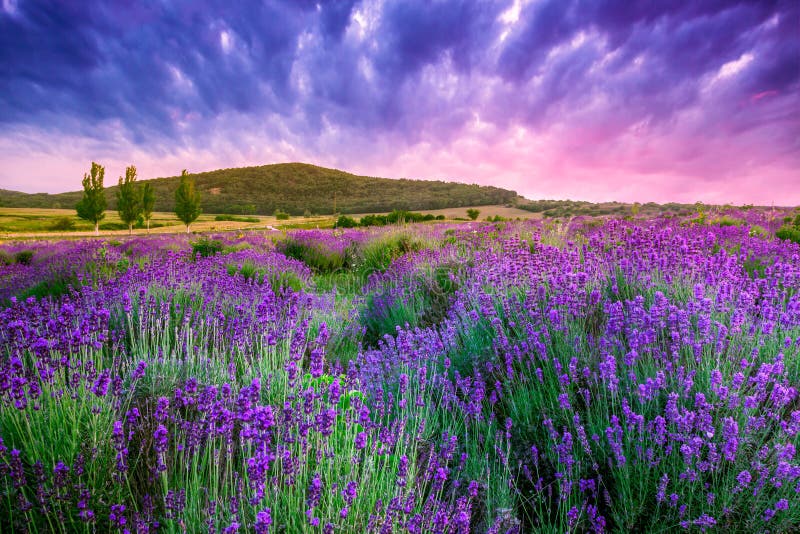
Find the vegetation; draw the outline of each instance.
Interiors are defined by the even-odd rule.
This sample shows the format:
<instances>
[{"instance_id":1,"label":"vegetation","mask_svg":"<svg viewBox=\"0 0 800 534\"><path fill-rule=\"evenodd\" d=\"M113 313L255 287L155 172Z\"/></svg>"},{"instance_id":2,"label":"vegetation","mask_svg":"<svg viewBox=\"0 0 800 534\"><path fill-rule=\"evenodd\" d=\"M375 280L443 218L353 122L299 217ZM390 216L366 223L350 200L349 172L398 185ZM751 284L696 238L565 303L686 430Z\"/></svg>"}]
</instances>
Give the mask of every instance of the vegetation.
<instances>
[{"instance_id":1,"label":"vegetation","mask_svg":"<svg viewBox=\"0 0 800 534\"><path fill-rule=\"evenodd\" d=\"M152 184L148 181L143 184L142 193L142 205L141 216L146 225L147 230L150 231L150 225L155 204L155 192Z\"/></svg>"},{"instance_id":2,"label":"vegetation","mask_svg":"<svg viewBox=\"0 0 800 534\"><path fill-rule=\"evenodd\" d=\"M793 218L787 217L789 221L776 231L776 236L780 239L789 241L800 244L800 213Z\"/></svg>"},{"instance_id":3,"label":"vegetation","mask_svg":"<svg viewBox=\"0 0 800 534\"><path fill-rule=\"evenodd\" d=\"M187 234L190 230L190 224L195 221L202 211L200 207L200 194L195 187L195 179L189 176L186 170L184 169L180 178L180 183L175 192L175 212L177 216L186 226Z\"/></svg>"},{"instance_id":4,"label":"vegetation","mask_svg":"<svg viewBox=\"0 0 800 534\"><path fill-rule=\"evenodd\" d=\"M223 214L215 216L214 220L222 222L222 221L241 222L252 223L256 223L260 222L260 219L256 217L246 217L233 215Z\"/></svg>"},{"instance_id":5,"label":"vegetation","mask_svg":"<svg viewBox=\"0 0 800 534\"><path fill-rule=\"evenodd\" d=\"M65 216L63 217L59 217L50 224L48 228L54 231L73 231L76 227L75 221L69 217Z\"/></svg>"},{"instance_id":6,"label":"vegetation","mask_svg":"<svg viewBox=\"0 0 800 534\"><path fill-rule=\"evenodd\" d=\"M471 208L466 211L467 215L470 219L474 221L477 220L478 216L480 215L480 211L477 209Z\"/></svg>"},{"instance_id":7,"label":"vegetation","mask_svg":"<svg viewBox=\"0 0 800 534\"><path fill-rule=\"evenodd\" d=\"M302 216L305 212L330 215L334 213L334 192L336 192L336 211L347 214L355 213L388 212L394 209L422 210L512 203L517 195L513 191L492 187L450 182L364 177L337 170L299 163L290 163L252 167L224 169L194 174L197 190L203 194L204 212L249 215L272 215L278 207L291 215ZM49 208L73 205L80 199L80 192L53 194L30 194L0 190L0 206ZM155 193L155 211L173 211L171 201L180 182L180 177L148 179ZM116 205L115 186L106 190L107 201L112 209Z\"/></svg>"},{"instance_id":8,"label":"vegetation","mask_svg":"<svg viewBox=\"0 0 800 534\"><path fill-rule=\"evenodd\" d=\"M136 166L130 166L126 168L124 180L121 176L118 181L117 196L117 209L120 218L128 227L129 233L132 234L133 224L142 216L143 208L143 197L141 188L136 183Z\"/></svg>"},{"instance_id":9,"label":"vegetation","mask_svg":"<svg viewBox=\"0 0 800 534\"><path fill-rule=\"evenodd\" d=\"M84 189L83 196L76 206L76 210L79 217L90 222L94 225L95 234L99 236L99 223L105 217L106 199L103 186L104 174L105 170L104 167L92 161L91 170L89 174L85 174L82 183Z\"/></svg>"},{"instance_id":10,"label":"vegetation","mask_svg":"<svg viewBox=\"0 0 800 534\"><path fill-rule=\"evenodd\" d=\"M800 380L800 271L795 244L752 235L756 223L774 227L760 213L745 217L753 227L687 224L674 220L592 220L592 226L533 220L508 223L288 232L275 244L272 233L191 238L181 235L103 241L98 239L0 245L0 501L1 532L479 532L795 532L800 521L797 493L800 482L798 384Z\"/></svg>"},{"instance_id":11,"label":"vegetation","mask_svg":"<svg viewBox=\"0 0 800 534\"><path fill-rule=\"evenodd\" d=\"M359 226L359 222L353 218L346 215L340 215L334 225L334 228L354 228Z\"/></svg>"}]
</instances>

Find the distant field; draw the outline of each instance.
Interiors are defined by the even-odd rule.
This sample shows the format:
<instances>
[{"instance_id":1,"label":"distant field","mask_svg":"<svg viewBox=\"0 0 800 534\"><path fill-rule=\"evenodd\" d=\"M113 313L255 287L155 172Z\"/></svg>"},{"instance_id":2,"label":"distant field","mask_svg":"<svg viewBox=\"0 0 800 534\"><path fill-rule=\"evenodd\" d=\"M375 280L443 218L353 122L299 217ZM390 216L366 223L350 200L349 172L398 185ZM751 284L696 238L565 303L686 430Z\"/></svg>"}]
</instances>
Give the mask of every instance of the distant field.
<instances>
[{"instance_id":1,"label":"distant field","mask_svg":"<svg viewBox=\"0 0 800 534\"><path fill-rule=\"evenodd\" d=\"M75 210L65 209L17 208L0 208L0 239L49 236L89 236L94 234L92 225L76 216ZM214 221L216 214L202 214L191 227L192 231L220 231L267 225L277 222L274 216L250 216L258 219L259 223L230 221ZM173 233L185 231L185 226L173 213L155 212L151 221L150 233ZM100 235L123 235L128 233L128 229L115 229L123 224L116 211L109 211L101 224ZM75 229L70 231L54 230L53 225L60 219L65 217L74 222ZM147 233L147 230L134 228L133 233L138 234Z\"/></svg>"},{"instance_id":2,"label":"distant field","mask_svg":"<svg viewBox=\"0 0 800 534\"><path fill-rule=\"evenodd\" d=\"M22 208L0 208L0 240L46 237L82 237L94 235L93 226L89 223L78 218L74 209ZM226 231L272 227L311 228L331 228L335 220L332 216L296 217L279 221L273 216L247 216L258 220L258 222L218 221L214 220L217 214L203 214L191 226L192 232L203 232ZM520 218L525 219L540 218L541 214L499 205L494 206L475 206L480 212L479 220L484 220L488 217ZM150 233L178 233L185 232L185 225L171 212L155 212L151 221ZM101 222L100 235L127 235L129 230L120 228L123 224L116 211L107 211L105 219ZM420 211L425 214L444 215L448 220L466 219L468 207ZM56 222L65 217L74 222L74 230L67 231L54 229ZM133 234L144 234L148 231L143 228L134 228ZM356 219L369 214L365 213L351 215Z\"/></svg>"}]
</instances>

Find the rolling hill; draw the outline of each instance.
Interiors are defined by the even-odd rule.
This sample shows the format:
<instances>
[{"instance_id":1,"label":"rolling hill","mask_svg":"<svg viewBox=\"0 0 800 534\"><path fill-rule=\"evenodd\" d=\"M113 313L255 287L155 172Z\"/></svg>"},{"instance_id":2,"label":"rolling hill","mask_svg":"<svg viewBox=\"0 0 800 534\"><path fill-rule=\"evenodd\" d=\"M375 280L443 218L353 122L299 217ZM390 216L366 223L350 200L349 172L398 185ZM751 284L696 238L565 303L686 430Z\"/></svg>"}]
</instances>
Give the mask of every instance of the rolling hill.
<instances>
[{"instance_id":1,"label":"rolling hill","mask_svg":"<svg viewBox=\"0 0 800 534\"><path fill-rule=\"evenodd\" d=\"M359 176L342 171L301 163L288 163L251 167L224 169L194 174L205 213L273 214L277 208L296 216L309 212L314 214L386 212L395 209L420 210L513 203L517 196L516 192L495 187L429 180L393 179ZM39 193L31 194L0 189L0 206L30 208L73 208L82 196L82 191L54 194ZM179 182L179 176L149 180L156 192L156 211L172 211L174 207L174 194ZM109 210L116 208L116 178L106 176L106 193Z\"/></svg>"}]
</instances>

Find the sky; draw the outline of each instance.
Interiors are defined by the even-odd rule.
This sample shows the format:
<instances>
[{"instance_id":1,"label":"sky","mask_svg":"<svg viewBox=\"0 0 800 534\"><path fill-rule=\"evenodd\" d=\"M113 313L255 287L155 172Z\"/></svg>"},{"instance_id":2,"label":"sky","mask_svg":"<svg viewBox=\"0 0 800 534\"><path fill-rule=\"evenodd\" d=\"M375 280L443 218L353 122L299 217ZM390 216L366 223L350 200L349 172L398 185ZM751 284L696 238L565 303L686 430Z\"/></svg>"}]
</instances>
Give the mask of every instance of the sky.
<instances>
[{"instance_id":1,"label":"sky","mask_svg":"<svg viewBox=\"0 0 800 534\"><path fill-rule=\"evenodd\" d=\"M532 199L557 199L800 205L800 1L646 0L491 0L187 1L0 0L0 188L32 192L76 191L92 160L106 165L106 186L114 183L127 165L136 164L141 179L223 168L300 161L366 175L450 180L506 187Z\"/></svg>"}]
</instances>

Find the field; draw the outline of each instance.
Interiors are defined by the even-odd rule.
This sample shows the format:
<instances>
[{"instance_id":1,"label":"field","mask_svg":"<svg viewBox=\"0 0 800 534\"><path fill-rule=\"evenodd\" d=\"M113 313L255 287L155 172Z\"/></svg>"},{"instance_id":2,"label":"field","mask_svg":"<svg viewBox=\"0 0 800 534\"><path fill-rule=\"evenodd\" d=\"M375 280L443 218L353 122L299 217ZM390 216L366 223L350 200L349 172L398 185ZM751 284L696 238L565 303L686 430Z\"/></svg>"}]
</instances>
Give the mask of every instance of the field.
<instances>
[{"instance_id":1,"label":"field","mask_svg":"<svg viewBox=\"0 0 800 534\"><path fill-rule=\"evenodd\" d=\"M92 224L77 217L74 209L20 208L0 207L0 241L13 239L51 237L86 237L94 235ZM332 228L337 218L330 216L291 217L287 220L278 220L275 216L242 215L226 216L235 220L215 220L221 215L213 214L202 214L191 226L192 232L213 232L287 227L292 228ZM185 232L185 226L174 213L162 212L154 212L152 218L150 231L143 227L133 227L133 234L168 233L176 233ZM540 215L511 207L490 205L474 207L480 211L480 219L499 216L503 218L536 218ZM128 229L120 219L116 211L106 211L106 217L100 224L100 234L104 236L119 236L128 235ZM467 218L466 211L471 207L433 210L421 210L423 214L443 215L449 219ZM58 227L58 223L66 218L73 226L72 230L65 230ZM353 214L352 217L359 218L368 214Z\"/></svg>"},{"instance_id":2,"label":"field","mask_svg":"<svg viewBox=\"0 0 800 534\"><path fill-rule=\"evenodd\" d=\"M87 240L12 242L0 247L0 531L5 532L608 532L790 532L800 524L800 245L774 236L784 214L755 209L715 217L527 219L521 221L400 225L367 229L136 235Z\"/></svg>"}]
</instances>

